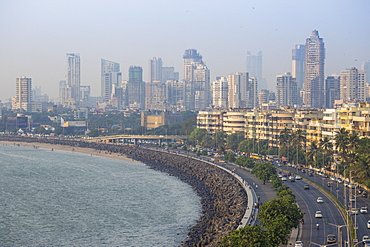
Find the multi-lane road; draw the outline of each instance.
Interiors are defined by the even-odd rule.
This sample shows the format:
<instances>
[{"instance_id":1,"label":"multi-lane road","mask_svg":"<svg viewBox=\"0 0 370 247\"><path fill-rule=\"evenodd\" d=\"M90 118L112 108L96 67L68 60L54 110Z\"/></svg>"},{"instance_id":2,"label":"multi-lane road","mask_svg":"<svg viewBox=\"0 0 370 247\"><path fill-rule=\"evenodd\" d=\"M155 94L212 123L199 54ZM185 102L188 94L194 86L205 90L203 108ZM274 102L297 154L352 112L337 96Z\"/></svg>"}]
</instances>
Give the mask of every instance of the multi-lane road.
<instances>
[{"instance_id":1,"label":"multi-lane road","mask_svg":"<svg viewBox=\"0 0 370 247\"><path fill-rule=\"evenodd\" d=\"M360 213L360 208L369 205L370 199L362 196L362 194L357 193L358 188L353 188L345 187L343 183L339 183L325 176L319 175L308 176L307 172L304 173L292 167L284 166L283 168L291 172L297 173L302 177L322 186L327 191L337 197L340 203L345 206L349 212L353 207L359 211L357 215L350 212L346 213L344 217L351 218L353 223L357 226L356 228L354 239L361 241L364 236L369 236L370 234L367 223L370 219L368 213ZM332 224L341 225L345 224L336 207L331 203L329 199L323 203L319 205L316 201L315 197L321 196L326 198L318 189L311 187L310 193L306 193L309 191L300 191L297 183L292 182L290 187L297 197L297 201L304 212L307 212L304 208L306 203L309 205L306 207L319 207L323 212L323 222L327 222ZM343 239L347 241L347 236L345 235L347 231L347 227L342 227ZM306 237L307 234L313 234L308 232L303 225L302 239ZM335 234L336 229L330 228L328 224L323 227L328 227L327 233L332 230ZM319 239L322 239L322 235L319 229L314 235L318 235ZM316 218L313 216L305 217L305 220L312 220ZM322 241L316 242L322 244L325 242L321 240ZM301 202L299 202L299 197L303 198ZM355 201L349 201L352 197ZM301 183L305 183L303 179ZM361 242L358 246L362 246ZM325 218L326 215L330 217ZM352 246L355 243L351 243ZM330 188L328 185L330 183ZM321 230L321 223L320 228Z\"/></svg>"},{"instance_id":2,"label":"multi-lane road","mask_svg":"<svg viewBox=\"0 0 370 247\"><path fill-rule=\"evenodd\" d=\"M296 200L304 215L304 223L301 228L300 239L304 244L304 246L315 246L327 244L327 236L332 234L336 236L336 240L339 244L336 246L343 246L340 244L347 240L346 227L339 227L346 224L340 212L329 198L318 189L310 184L309 185L309 189L304 189L304 185L308 184L305 180L296 180L293 182L288 181L284 182L292 191L296 196ZM321 211L322 218L316 218L315 215L316 211ZM323 198L323 202L317 202L318 197ZM319 229L317 229L317 224L319 224Z\"/></svg>"}]
</instances>

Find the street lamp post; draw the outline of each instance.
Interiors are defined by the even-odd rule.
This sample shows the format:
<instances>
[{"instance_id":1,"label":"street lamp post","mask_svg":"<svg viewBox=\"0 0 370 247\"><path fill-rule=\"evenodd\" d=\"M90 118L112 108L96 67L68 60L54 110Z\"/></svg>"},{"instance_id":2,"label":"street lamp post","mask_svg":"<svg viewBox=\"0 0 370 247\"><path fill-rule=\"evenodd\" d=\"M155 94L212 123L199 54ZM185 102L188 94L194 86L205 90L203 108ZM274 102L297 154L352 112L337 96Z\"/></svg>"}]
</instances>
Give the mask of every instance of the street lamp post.
<instances>
[{"instance_id":1,"label":"street lamp post","mask_svg":"<svg viewBox=\"0 0 370 247\"><path fill-rule=\"evenodd\" d=\"M332 223L326 222L324 223L330 225L337 227L338 242L338 246L340 247L343 246L342 239L342 233L340 229L343 227L347 227L349 225L345 224L347 225L337 225Z\"/></svg>"}]
</instances>

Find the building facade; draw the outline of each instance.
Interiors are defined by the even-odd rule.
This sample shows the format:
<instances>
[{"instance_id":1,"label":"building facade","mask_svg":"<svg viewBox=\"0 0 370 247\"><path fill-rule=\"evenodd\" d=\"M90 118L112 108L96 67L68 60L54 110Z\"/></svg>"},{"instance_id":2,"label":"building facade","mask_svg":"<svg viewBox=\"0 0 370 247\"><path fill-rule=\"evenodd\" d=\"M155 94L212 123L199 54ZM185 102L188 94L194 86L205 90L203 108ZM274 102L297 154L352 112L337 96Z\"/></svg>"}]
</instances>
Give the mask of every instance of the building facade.
<instances>
[{"instance_id":1,"label":"building facade","mask_svg":"<svg viewBox=\"0 0 370 247\"><path fill-rule=\"evenodd\" d=\"M366 89L365 85L366 83L366 72L363 70L358 70L357 68L353 67L354 68L343 70L340 74L340 98L344 103L357 102L364 102L366 99L366 93L365 95Z\"/></svg>"},{"instance_id":2,"label":"building facade","mask_svg":"<svg viewBox=\"0 0 370 247\"><path fill-rule=\"evenodd\" d=\"M16 95L13 99L12 105L12 109L17 109L25 111L29 110L28 109L28 105L31 103L32 99L32 80L33 79L23 76L16 79Z\"/></svg>"},{"instance_id":3,"label":"building facade","mask_svg":"<svg viewBox=\"0 0 370 247\"><path fill-rule=\"evenodd\" d=\"M292 75L295 79L296 77L298 91L302 90L304 81L305 81L305 45L301 44L297 44L293 50L292 51Z\"/></svg>"},{"instance_id":4,"label":"building facade","mask_svg":"<svg viewBox=\"0 0 370 247\"><path fill-rule=\"evenodd\" d=\"M277 105L278 107L282 106L286 106L293 107L299 103L298 98L299 96L297 86L296 78L293 78L291 74L289 73L285 73L285 75L278 75L277 78L276 87Z\"/></svg>"},{"instance_id":5,"label":"building facade","mask_svg":"<svg viewBox=\"0 0 370 247\"><path fill-rule=\"evenodd\" d=\"M114 62L103 59L101 59L101 98L102 96L105 102L106 102L110 101L112 96L113 90L113 85L119 85L122 81L122 74L120 71L120 67L119 63Z\"/></svg>"},{"instance_id":6,"label":"building facade","mask_svg":"<svg viewBox=\"0 0 370 247\"><path fill-rule=\"evenodd\" d=\"M70 94L69 98L73 100L75 105L76 105L77 107L80 102L80 87L81 83L80 72L80 55L77 53L67 53L67 85L70 89Z\"/></svg>"},{"instance_id":7,"label":"building facade","mask_svg":"<svg viewBox=\"0 0 370 247\"><path fill-rule=\"evenodd\" d=\"M324 43L322 38L320 38L317 30L314 30L309 38L306 39L305 50L305 81L303 87L303 103L305 107L312 108L320 108L324 107L324 72L325 52Z\"/></svg>"}]
</instances>

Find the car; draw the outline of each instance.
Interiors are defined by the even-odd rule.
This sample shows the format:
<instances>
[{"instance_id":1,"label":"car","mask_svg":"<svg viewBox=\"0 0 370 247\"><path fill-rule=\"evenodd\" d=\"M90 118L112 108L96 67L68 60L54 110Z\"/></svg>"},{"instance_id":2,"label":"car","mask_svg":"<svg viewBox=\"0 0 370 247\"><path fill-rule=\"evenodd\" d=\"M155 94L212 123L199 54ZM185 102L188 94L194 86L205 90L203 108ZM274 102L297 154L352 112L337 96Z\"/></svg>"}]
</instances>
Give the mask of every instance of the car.
<instances>
[{"instance_id":1,"label":"car","mask_svg":"<svg viewBox=\"0 0 370 247\"><path fill-rule=\"evenodd\" d=\"M316 201L318 202L316 203L323 203L323 198L322 197L318 197Z\"/></svg>"},{"instance_id":2,"label":"car","mask_svg":"<svg viewBox=\"0 0 370 247\"><path fill-rule=\"evenodd\" d=\"M357 186L355 184L351 183L350 183L346 186L350 188L355 188Z\"/></svg>"},{"instance_id":3,"label":"car","mask_svg":"<svg viewBox=\"0 0 370 247\"><path fill-rule=\"evenodd\" d=\"M341 178L337 178L337 182L340 183L344 182L343 181Z\"/></svg>"},{"instance_id":4,"label":"car","mask_svg":"<svg viewBox=\"0 0 370 247\"><path fill-rule=\"evenodd\" d=\"M368 213L368 209L365 205L364 207L361 207L360 212L361 213L367 214Z\"/></svg>"},{"instance_id":5,"label":"car","mask_svg":"<svg viewBox=\"0 0 370 247\"><path fill-rule=\"evenodd\" d=\"M307 184L305 184L303 188L305 189L303 190L309 190L309 185Z\"/></svg>"},{"instance_id":6,"label":"car","mask_svg":"<svg viewBox=\"0 0 370 247\"><path fill-rule=\"evenodd\" d=\"M323 216L322 217L322 212L318 210L315 212L315 218L322 218Z\"/></svg>"},{"instance_id":7,"label":"car","mask_svg":"<svg viewBox=\"0 0 370 247\"><path fill-rule=\"evenodd\" d=\"M295 243L295 247L303 247L303 242L301 241L296 241Z\"/></svg>"},{"instance_id":8,"label":"car","mask_svg":"<svg viewBox=\"0 0 370 247\"><path fill-rule=\"evenodd\" d=\"M370 240L368 240L364 242L363 243L365 247L370 247Z\"/></svg>"},{"instance_id":9,"label":"car","mask_svg":"<svg viewBox=\"0 0 370 247\"><path fill-rule=\"evenodd\" d=\"M368 196L368 194L365 190L362 194L362 197L367 198Z\"/></svg>"},{"instance_id":10,"label":"car","mask_svg":"<svg viewBox=\"0 0 370 247\"><path fill-rule=\"evenodd\" d=\"M353 195L349 200L350 202L354 202L355 201L355 197Z\"/></svg>"},{"instance_id":11,"label":"car","mask_svg":"<svg viewBox=\"0 0 370 247\"><path fill-rule=\"evenodd\" d=\"M358 213L358 209L357 208L353 208L350 210L350 214L356 214L357 216Z\"/></svg>"},{"instance_id":12,"label":"car","mask_svg":"<svg viewBox=\"0 0 370 247\"><path fill-rule=\"evenodd\" d=\"M363 236L362 241L366 241L370 240L370 237L366 235L367 236Z\"/></svg>"},{"instance_id":13,"label":"car","mask_svg":"<svg viewBox=\"0 0 370 247\"><path fill-rule=\"evenodd\" d=\"M328 234L327 237L327 244L335 243L336 241L336 236L333 234Z\"/></svg>"},{"instance_id":14,"label":"car","mask_svg":"<svg viewBox=\"0 0 370 247\"><path fill-rule=\"evenodd\" d=\"M297 175L298 176L295 176L296 181L297 180L301 180L302 179L301 176Z\"/></svg>"},{"instance_id":15,"label":"car","mask_svg":"<svg viewBox=\"0 0 370 247\"><path fill-rule=\"evenodd\" d=\"M367 223L367 228L370 229L370 220L368 220Z\"/></svg>"},{"instance_id":16,"label":"car","mask_svg":"<svg viewBox=\"0 0 370 247\"><path fill-rule=\"evenodd\" d=\"M336 179L333 175L332 177L331 175L330 180L335 181Z\"/></svg>"}]
</instances>

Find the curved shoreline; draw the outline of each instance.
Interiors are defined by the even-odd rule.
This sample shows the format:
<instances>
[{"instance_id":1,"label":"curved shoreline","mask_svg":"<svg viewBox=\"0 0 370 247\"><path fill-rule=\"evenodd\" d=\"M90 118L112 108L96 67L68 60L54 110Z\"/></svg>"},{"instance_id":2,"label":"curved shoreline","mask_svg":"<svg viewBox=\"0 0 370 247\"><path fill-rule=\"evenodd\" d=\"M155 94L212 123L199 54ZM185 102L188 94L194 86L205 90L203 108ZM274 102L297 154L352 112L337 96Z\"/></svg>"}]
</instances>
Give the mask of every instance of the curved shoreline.
<instances>
[{"instance_id":1,"label":"curved shoreline","mask_svg":"<svg viewBox=\"0 0 370 247\"><path fill-rule=\"evenodd\" d=\"M85 148L91 148L96 151L106 151L106 155L114 154L118 155L122 154L129 158L143 163L154 169L177 177L184 182L188 183L196 192L201 199L202 211L202 215L195 225L189 229L188 237L182 246L216 246L223 236L227 235L233 230L237 229L247 207L247 198L246 193L238 181L230 174L214 166L209 165L204 162L187 157L177 155L170 153L124 145L118 145L70 140L11 136L0 136L0 141L4 141L28 143L43 143L53 145L58 145L69 146L76 149Z\"/></svg>"}]
</instances>

